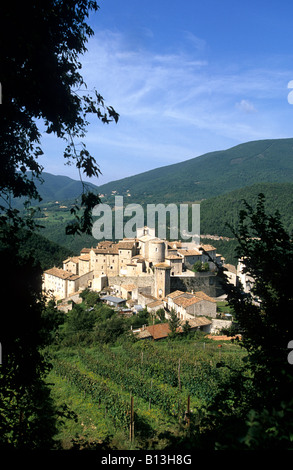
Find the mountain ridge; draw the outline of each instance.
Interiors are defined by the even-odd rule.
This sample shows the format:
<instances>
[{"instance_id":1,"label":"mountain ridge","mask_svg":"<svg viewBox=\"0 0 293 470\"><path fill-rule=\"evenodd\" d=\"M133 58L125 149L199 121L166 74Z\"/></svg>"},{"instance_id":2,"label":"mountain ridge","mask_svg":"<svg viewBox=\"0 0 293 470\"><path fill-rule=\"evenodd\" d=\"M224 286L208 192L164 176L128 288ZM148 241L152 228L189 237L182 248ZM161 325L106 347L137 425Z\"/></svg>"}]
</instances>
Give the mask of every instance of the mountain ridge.
<instances>
[{"instance_id":1,"label":"mountain ridge","mask_svg":"<svg viewBox=\"0 0 293 470\"><path fill-rule=\"evenodd\" d=\"M257 183L293 183L293 138L288 139L276 139L247 142L228 149L212 152L181 162L153 169L142 173L117 180L101 185L86 182L87 187L96 193L103 195L102 202L109 203L113 202L115 194L126 196L124 203L133 202L138 204L157 203L166 203L197 202L221 195L242 188L251 186ZM73 200L80 196L83 189L82 182L66 176L55 175L46 172L42 173L43 185L36 179L36 186L42 198L42 204L52 201L62 201ZM18 199L17 203L18 207L22 201Z\"/></svg>"},{"instance_id":2,"label":"mountain ridge","mask_svg":"<svg viewBox=\"0 0 293 470\"><path fill-rule=\"evenodd\" d=\"M131 200L136 198L135 202L140 203L142 198L147 202L152 199L161 198L160 202L181 202L201 200L260 182L293 182L293 138L286 139L274 139L253 141L237 145L226 150L221 150L204 154L182 162L157 168L132 176L117 180L98 186L99 192L109 198L113 190L122 195L131 194Z\"/></svg>"}]
</instances>

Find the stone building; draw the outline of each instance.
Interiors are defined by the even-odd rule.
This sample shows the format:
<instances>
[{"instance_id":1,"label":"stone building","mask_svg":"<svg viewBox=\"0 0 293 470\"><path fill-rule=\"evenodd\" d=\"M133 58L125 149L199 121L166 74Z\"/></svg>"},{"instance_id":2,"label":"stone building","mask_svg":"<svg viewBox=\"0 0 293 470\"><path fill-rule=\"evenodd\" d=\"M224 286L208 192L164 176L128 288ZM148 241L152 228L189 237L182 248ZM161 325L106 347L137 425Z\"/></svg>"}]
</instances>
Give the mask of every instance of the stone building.
<instances>
[{"instance_id":1,"label":"stone building","mask_svg":"<svg viewBox=\"0 0 293 470\"><path fill-rule=\"evenodd\" d=\"M93 278L93 272L91 271L80 276L65 270L55 267L45 270L43 277L43 290L46 294L50 295L52 294L57 300L61 300L66 298L78 291L85 288L90 286Z\"/></svg>"},{"instance_id":2,"label":"stone building","mask_svg":"<svg viewBox=\"0 0 293 470\"><path fill-rule=\"evenodd\" d=\"M179 318L183 320L188 320L194 318L198 316L206 316L214 318L216 317L217 309L217 305L215 300L207 295L203 292L199 291L194 293L180 291L178 290L166 295L165 303L165 307L169 312L172 308L174 310Z\"/></svg>"}]
</instances>

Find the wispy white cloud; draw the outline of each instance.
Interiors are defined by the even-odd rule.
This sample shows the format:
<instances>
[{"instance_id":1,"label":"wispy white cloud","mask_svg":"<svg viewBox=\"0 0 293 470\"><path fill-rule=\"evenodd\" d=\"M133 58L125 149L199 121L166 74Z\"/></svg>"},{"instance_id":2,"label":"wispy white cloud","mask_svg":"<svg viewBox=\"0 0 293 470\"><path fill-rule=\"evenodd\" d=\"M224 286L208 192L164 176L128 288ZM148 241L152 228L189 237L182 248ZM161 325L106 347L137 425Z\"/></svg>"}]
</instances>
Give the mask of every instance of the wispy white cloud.
<instances>
[{"instance_id":1,"label":"wispy white cloud","mask_svg":"<svg viewBox=\"0 0 293 470\"><path fill-rule=\"evenodd\" d=\"M257 112L257 111L254 105L250 102L248 100L242 99L241 101L236 103L236 106L239 110L244 112L245 113L253 113Z\"/></svg>"},{"instance_id":2,"label":"wispy white cloud","mask_svg":"<svg viewBox=\"0 0 293 470\"><path fill-rule=\"evenodd\" d=\"M281 110L288 105L286 91L288 81L288 71L260 66L226 63L224 67L215 61L208 60L205 53L207 46L206 41L188 32L182 32L182 42L175 51L165 53L133 47L119 31L104 30L98 33L89 41L87 54L82 58L83 68L82 72L89 89L96 87L108 104L112 105L121 116L118 125L103 126L95 127L91 124L87 137L88 145L98 151L98 159L106 181L187 159L205 152L231 146L243 142L256 139L284 137L292 126L280 121ZM146 33L151 37L153 33L149 29Z\"/></svg>"}]
</instances>

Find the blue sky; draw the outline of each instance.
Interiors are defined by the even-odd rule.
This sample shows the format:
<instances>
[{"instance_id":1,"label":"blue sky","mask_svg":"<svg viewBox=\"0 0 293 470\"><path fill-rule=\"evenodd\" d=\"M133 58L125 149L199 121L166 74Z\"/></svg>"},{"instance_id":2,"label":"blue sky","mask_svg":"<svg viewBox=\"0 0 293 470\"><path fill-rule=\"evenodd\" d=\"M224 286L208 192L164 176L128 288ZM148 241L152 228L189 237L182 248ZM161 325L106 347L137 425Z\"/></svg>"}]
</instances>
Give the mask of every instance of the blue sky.
<instances>
[{"instance_id":1,"label":"blue sky","mask_svg":"<svg viewBox=\"0 0 293 470\"><path fill-rule=\"evenodd\" d=\"M183 161L212 151L225 149L250 140L293 137L293 107L288 101L288 84L293 78L293 2L285 0L273 1L253 0L240 1L234 0L182 0L178 2L174 0L104 0L99 2L100 10L89 19L95 34L87 44L88 52L81 58L82 72L89 89L97 89L108 105L112 105L121 116L118 124L104 125L95 119L91 121L85 142L100 166L102 177L90 180L97 185L156 168ZM53 137L44 135L43 144L45 155L39 160L45 171L78 179L77 170L72 166L65 166L62 155L64 144Z\"/></svg>"}]
</instances>

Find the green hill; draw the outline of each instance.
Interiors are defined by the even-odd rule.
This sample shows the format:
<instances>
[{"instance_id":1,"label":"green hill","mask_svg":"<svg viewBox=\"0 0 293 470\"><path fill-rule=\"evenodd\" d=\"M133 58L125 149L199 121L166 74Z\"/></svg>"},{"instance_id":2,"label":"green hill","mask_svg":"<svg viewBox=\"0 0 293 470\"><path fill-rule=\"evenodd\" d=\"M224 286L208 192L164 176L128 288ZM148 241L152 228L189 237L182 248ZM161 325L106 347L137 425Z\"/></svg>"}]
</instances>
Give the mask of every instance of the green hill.
<instances>
[{"instance_id":1,"label":"green hill","mask_svg":"<svg viewBox=\"0 0 293 470\"><path fill-rule=\"evenodd\" d=\"M144 203L153 202L177 202L196 201L227 193L236 189L262 182L293 182L293 139L278 139L248 142L226 150L209 153L186 161L156 169L99 186L99 191L109 199L113 190L122 195L126 195L128 190L131 196L127 198L128 202Z\"/></svg>"},{"instance_id":2,"label":"green hill","mask_svg":"<svg viewBox=\"0 0 293 470\"><path fill-rule=\"evenodd\" d=\"M52 202L58 201L60 202L69 200L73 200L77 198L81 195L83 187L81 181L73 179L69 177L61 175L54 175L43 171L42 176L42 182L36 179L35 184L40 195L42 199L42 203ZM13 203L14 207L21 208L26 198L14 198ZM94 192L98 193L98 188L94 184L86 182L86 184L89 189ZM29 177L29 171L28 174Z\"/></svg>"}]
</instances>

